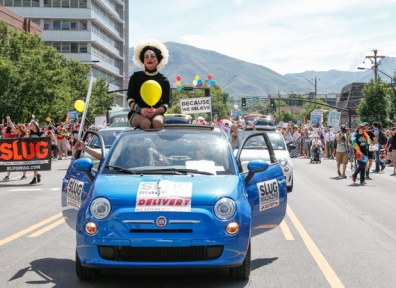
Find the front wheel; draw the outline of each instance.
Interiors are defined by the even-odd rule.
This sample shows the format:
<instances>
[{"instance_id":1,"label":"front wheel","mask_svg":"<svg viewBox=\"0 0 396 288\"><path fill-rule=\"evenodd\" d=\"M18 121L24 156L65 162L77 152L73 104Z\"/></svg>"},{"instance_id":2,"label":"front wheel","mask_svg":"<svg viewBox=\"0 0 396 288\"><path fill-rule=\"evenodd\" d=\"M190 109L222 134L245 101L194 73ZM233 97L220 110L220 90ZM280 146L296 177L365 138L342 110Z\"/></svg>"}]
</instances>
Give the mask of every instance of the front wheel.
<instances>
[{"instance_id":1,"label":"front wheel","mask_svg":"<svg viewBox=\"0 0 396 288\"><path fill-rule=\"evenodd\" d=\"M292 192L293 190L293 185L294 179L292 179L292 182L290 186L287 186L287 192Z\"/></svg>"},{"instance_id":2,"label":"front wheel","mask_svg":"<svg viewBox=\"0 0 396 288\"><path fill-rule=\"evenodd\" d=\"M99 269L90 268L82 266L77 252L76 250L75 259L75 265L77 277L81 280L93 280L101 276L101 270Z\"/></svg>"},{"instance_id":3,"label":"front wheel","mask_svg":"<svg viewBox=\"0 0 396 288\"><path fill-rule=\"evenodd\" d=\"M230 268L229 269L229 274L231 278L237 280L241 280L248 279L250 275L251 257L251 244L249 240L249 244L244 261L243 261L242 265L236 267Z\"/></svg>"}]
</instances>

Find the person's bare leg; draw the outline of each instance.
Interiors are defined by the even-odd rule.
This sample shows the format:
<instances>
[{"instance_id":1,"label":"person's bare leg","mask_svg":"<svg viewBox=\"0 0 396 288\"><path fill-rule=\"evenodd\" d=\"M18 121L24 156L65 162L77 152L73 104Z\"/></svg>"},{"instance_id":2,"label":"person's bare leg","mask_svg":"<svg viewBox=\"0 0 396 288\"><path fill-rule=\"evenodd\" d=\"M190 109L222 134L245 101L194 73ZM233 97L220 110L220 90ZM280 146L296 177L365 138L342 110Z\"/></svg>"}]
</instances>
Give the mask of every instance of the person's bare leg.
<instances>
[{"instance_id":1,"label":"person's bare leg","mask_svg":"<svg viewBox=\"0 0 396 288\"><path fill-rule=\"evenodd\" d=\"M150 119L149 119L145 117L140 114L135 114L132 119L131 123L132 127L138 127L142 130L146 130L151 128L151 123Z\"/></svg>"},{"instance_id":2,"label":"person's bare leg","mask_svg":"<svg viewBox=\"0 0 396 288\"><path fill-rule=\"evenodd\" d=\"M161 115L155 115L152 119L152 125L154 129L163 129L164 125L164 117Z\"/></svg>"}]
</instances>

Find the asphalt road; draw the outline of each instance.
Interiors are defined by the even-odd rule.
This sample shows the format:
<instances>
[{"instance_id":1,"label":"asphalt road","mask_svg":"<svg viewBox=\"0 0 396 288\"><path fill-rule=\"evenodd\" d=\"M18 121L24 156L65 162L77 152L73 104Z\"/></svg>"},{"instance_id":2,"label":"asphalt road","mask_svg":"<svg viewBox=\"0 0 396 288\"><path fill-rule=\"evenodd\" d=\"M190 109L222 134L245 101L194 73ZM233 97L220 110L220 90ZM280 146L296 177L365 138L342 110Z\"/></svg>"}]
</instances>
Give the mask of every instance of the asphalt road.
<instances>
[{"instance_id":1,"label":"asphalt road","mask_svg":"<svg viewBox=\"0 0 396 288\"><path fill-rule=\"evenodd\" d=\"M393 168L386 168L382 173L372 173L373 180L367 180L368 186L353 184L350 177L343 179L337 177L334 160L325 160L320 164L310 164L307 159L294 159L294 191L289 194L287 215L280 227L252 239L252 271L249 281L231 281L226 270L198 272L157 270L152 272L142 271L104 271L100 279L90 282L80 282L76 276L74 269L75 237L73 232L64 222L61 215L60 187L63 176L70 161L66 160L52 162L52 171L42 171L42 183L33 186L28 185L33 173L28 173L28 180L19 180L21 172L11 173L11 182L0 182L0 268L0 287L396 287L395 269L396 265L396 175L391 175ZM5 173L0 173L0 178L4 179ZM347 171L348 177L352 173Z\"/></svg>"}]
</instances>

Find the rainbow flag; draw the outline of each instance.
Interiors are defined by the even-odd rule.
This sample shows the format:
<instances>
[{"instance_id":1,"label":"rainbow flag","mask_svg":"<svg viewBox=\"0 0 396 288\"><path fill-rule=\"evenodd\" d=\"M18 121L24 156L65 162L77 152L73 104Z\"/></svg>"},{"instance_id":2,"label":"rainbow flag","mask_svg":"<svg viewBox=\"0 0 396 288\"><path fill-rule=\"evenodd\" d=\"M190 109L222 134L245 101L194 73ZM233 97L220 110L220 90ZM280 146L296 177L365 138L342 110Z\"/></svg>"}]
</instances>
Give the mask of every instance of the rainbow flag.
<instances>
[{"instance_id":1,"label":"rainbow flag","mask_svg":"<svg viewBox=\"0 0 396 288\"><path fill-rule=\"evenodd\" d=\"M260 116L256 117L253 121L254 124L256 125L258 122L260 118Z\"/></svg>"}]
</instances>

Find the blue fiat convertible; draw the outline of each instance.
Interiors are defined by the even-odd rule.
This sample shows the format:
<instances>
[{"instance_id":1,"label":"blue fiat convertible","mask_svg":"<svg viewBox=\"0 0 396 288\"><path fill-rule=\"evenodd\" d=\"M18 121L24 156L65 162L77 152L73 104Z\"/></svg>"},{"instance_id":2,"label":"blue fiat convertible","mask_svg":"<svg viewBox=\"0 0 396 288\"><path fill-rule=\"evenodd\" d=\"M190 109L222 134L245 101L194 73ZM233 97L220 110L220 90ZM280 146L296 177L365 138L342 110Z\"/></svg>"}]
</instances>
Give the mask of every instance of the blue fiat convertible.
<instances>
[{"instance_id":1,"label":"blue fiat convertible","mask_svg":"<svg viewBox=\"0 0 396 288\"><path fill-rule=\"evenodd\" d=\"M250 276L251 246L251 237L277 227L284 217L287 203L287 189L285 177L276 159L270 140L264 131L247 135L242 142L235 157L225 132L216 127L188 125L168 125L162 130L139 130L127 129L118 135L110 149L106 149L101 135L95 131L88 131L82 139L87 143L95 138L99 140L102 159L94 159L78 151L65 176L62 189L62 207L65 220L76 232L76 274L82 281L99 277L103 269L118 268L228 268L232 279L246 279ZM247 171L243 172L240 156L243 149L250 149L250 145L243 145L252 137L261 138L270 156L270 161L252 160L247 165Z\"/></svg>"}]
</instances>

